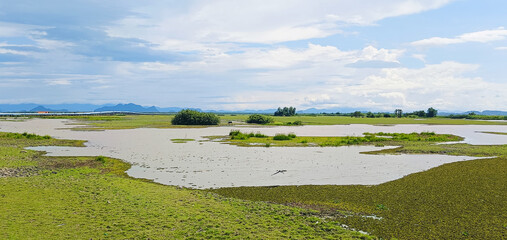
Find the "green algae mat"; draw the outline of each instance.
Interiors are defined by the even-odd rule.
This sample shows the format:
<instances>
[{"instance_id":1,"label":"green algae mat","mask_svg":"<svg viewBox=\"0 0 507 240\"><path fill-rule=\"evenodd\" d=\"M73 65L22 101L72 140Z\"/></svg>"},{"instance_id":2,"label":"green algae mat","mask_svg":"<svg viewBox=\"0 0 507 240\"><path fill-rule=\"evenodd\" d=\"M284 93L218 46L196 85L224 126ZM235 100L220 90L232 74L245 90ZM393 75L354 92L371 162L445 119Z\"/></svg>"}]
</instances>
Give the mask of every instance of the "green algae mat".
<instances>
[{"instance_id":1,"label":"green algae mat","mask_svg":"<svg viewBox=\"0 0 507 240\"><path fill-rule=\"evenodd\" d=\"M447 144L437 145L424 142L398 142L402 147L380 151L372 154L396 154L403 153L464 155L475 156L488 156L492 158L446 164L426 171L409 175L401 179L378 185L370 186L353 185L349 186L289 186L224 188L211 191L225 196L251 200L278 203L290 206L296 206L319 211L321 215L342 223L352 228L360 229L376 236L387 239L507 239L507 145L489 146L477 146L465 144Z\"/></svg>"},{"instance_id":2,"label":"green algae mat","mask_svg":"<svg viewBox=\"0 0 507 240\"><path fill-rule=\"evenodd\" d=\"M131 166L118 160L104 157L46 157L40 152L23 149L28 146L58 145L71 146L84 146L82 141L59 140L30 134L20 134L0 133L0 239L207 239L211 238L226 239L285 239L292 238L301 239L312 238L335 239L371 239L363 234L343 229L338 222L322 218L316 211L274 204L247 201L222 197L212 193L157 184L146 180L130 178L123 173Z\"/></svg>"}]
</instances>

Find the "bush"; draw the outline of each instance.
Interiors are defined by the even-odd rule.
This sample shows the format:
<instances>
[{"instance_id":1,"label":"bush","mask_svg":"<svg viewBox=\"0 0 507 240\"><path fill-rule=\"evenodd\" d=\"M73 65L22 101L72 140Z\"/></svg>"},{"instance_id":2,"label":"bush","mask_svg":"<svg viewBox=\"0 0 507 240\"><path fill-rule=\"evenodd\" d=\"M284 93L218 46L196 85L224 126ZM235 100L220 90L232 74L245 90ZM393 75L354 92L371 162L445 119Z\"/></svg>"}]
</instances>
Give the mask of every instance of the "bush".
<instances>
[{"instance_id":1,"label":"bush","mask_svg":"<svg viewBox=\"0 0 507 240\"><path fill-rule=\"evenodd\" d=\"M97 156L95 159L95 161L100 162L103 164L106 162L106 158L103 156Z\"/></svg>"},{"instance_id":2,"label":"bush","mask_svg":"<svg viewBox=\"0 0 507 240\"><path fill-rule=\"evenodd\" d=\"M238 130L231 130L229 134L229 135L231 138L232 139L245 140L252 137L259 138L266 138L269 136L259 133L261 132L254 133L252 132L247 134L243 133Z\"/></svg>"},{"instance_id":3,"label":"bush","mask_svg":"<svg viewBox=\"0 0 507 240\"><path fill-rule=\"evenodd\" d=\"M259 138L266 138L269 136L259 133L261 132L258 132L254 134L254 137Z\"/></svg>"},{"instance_id":4,"label":"bush","mask_svg":"<svg viewBox=\"0 0 507 240\"><path fill-rule=\"evenodd\" d=\"M248 123L253 123L262 124L273 123L274 121L275 120L271 117L263 115L257 114L253 114L248 117L246 121Z\"/></svg>"},{"instance_id":5,"label":"bush","mask_svg":"<svg viewBox=\"0 0 507 240\"><path fill-rule=\"evenodd\" d=\"M209 113L205 113L187 109L179 111L172 120L172 124L175 125L218 125L220 121L219 117L215 114Z\"/></svg>"},{"instance_id":6,"label":"bush","mask_svg":"<svg viewBox=\"0 0 507 240\"><path fill-rule=\"evenodd\" d=\"M287 122L286 125L293 126L299 126L303 125L302 122L303 121L297 120L293 122Z\"/></svg>"},{"instance_id":7,"label":"bush","mask_svg":"<svg viewBox=\"0 0 507 240\"><path fill-rule=\"evenodd\" d=\"M19 139L25 138L23 139L41 140L46 139L51 139L51 137L47 135L42 136L25 132L21 134L19 133L7 133L3 136L10 138Z\"/></svg>"},{"instance_id":8,"label":"bush","mask_svg":"<svg viewBox=\"0 0 507 240\"><path fill-rule=\"evenodd\" d=\"M296 136L294 133L289 133L288 135L282 134L276 134L273 138L273 140L290 140L297 137Z\"/></svg>"}]
</instances>

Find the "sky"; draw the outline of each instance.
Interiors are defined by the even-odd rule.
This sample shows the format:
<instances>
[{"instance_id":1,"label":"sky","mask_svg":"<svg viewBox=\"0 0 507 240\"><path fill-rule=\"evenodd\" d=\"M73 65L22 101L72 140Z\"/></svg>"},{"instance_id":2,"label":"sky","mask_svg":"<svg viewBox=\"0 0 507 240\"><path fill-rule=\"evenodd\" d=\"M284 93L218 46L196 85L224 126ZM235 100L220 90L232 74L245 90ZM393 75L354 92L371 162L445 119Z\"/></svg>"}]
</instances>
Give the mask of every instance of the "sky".
<instances>
[{"instance_id":1,"label":"sky","mask_svg":"<svg viewBox=\"0 0 507 240\"><path fill-rule=\"evenodd\" d=\"M507 1L501 0L281 0L274 1L260 0L168 0L164 1L146 0L73 0L0 0L0 104L32 103L47 104L72 103L134 103L147 106L172 107L193 107L212 110L271 109L281 106L294 106L299 110L311 108L326 109L351 108L390 111L399 108L405 110L420 110L432 107L444 111L489 110L507 110Z\"/></svg>"}]
</instances>

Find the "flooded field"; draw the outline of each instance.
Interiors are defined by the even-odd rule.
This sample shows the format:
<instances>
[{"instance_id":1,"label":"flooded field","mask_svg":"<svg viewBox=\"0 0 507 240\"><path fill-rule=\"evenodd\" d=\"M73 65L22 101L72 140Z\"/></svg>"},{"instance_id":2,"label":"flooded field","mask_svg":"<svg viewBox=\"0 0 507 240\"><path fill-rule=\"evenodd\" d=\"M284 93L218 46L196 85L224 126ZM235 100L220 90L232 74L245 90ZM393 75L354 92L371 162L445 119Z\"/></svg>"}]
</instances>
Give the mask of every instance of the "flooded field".
<instances>
[{"instance_id":1,"label":"flooded field","mask_svg":"<svg viewBox=\"0 0 507 240\"><path fill-rule=\"evenodd\" d=\"M201 142L203 136L220 135L227 135L231 129L240 129L244 132L259 132L269 135L293 132L301 136L358 136L365 132L412 132L433 131L437 133L453 134L465 137L464 142L472 144L507 144L507 135L486 134L481 132L507 132L507 126L453 125L406 125L384 126L360 125L309 126L291 127L220 127L181 129L140 129L97 131L69 131L65 120L36 119L24 122L0 122L0 131L17 132L28 132L43 135L50 135L58 138L88 140L87 148L55 147L39 147L31 149L47 151L50 156L90 156L102 155L122 159L134 165L127 173L134 177L151 179L162 184L175 185L196 188L209 188L239 186L302 185L311 184L378 184L397 179L409 174L429 169L446 163L474 159L473 157L434 155L366 155L359 152L385 149L371 146L284 148L247 148L212 142ZM170 139L195 139L186 143L175 143Z\"/></svg>"}]
</instances>

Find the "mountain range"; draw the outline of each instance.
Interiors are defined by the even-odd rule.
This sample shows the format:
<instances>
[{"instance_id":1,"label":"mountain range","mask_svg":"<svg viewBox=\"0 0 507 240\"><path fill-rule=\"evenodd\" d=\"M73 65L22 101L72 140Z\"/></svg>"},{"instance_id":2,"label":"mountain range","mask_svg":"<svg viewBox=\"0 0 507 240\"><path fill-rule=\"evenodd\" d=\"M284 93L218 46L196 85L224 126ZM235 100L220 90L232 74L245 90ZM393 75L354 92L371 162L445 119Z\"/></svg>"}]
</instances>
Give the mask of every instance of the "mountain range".
<instances>
[{"instance_id":1,"label":"mountain range","mask_svg":"<svg viewBox=\"0 0 507 240\"><path fill-rule=\"evenodd\" d=\"M150 113L160 112L159 111L155 106L147 107L145 107L131 103L128 104L118 104L114 106L106 106L95 109L94 112L116 111L129 112Z\"/></svg>"},{"instance_id":2,"label":"mountain range","mask_svg":"<svg viewBox=\"0 0 507 240\"><path fill-rule=\"evenodd\" d=\"M23 104L0 104L0 112L38 112L42 111L47 112L92 112L115 111L149 113L172 113L181 111L188 108L174 107L167 107L163 108L154 106L143 106L132 103L124 104L105 104L101 105L89 104L49 104L43 105L32 103L25 103ZM342 108L324 109L308 108L310 109L300 110L296 113L305 114L332 113L348 113L356 111L368 112L368 109L352 108ZM277 109L251 110L241 110L237 111L221 110L204 110L197 108L191 108L189 109L200 111L218 113L234 113L243 114L251 113L270 114L274 113ZM467 114L473 112L478 115L496 115L507 116L507 111L489 110L483 111L451 112L446 112L440 111L438 115L443 116L461 114Z\"/></svg>"}]
</instances>

